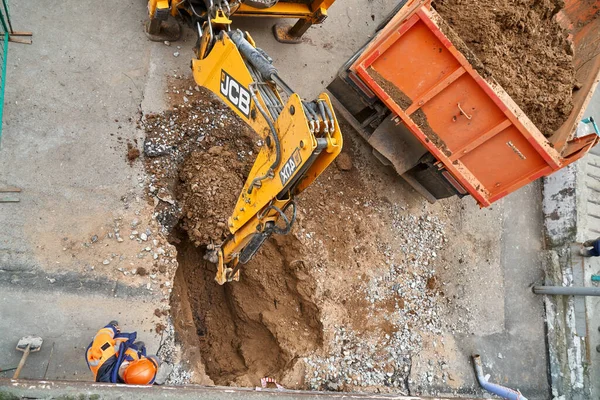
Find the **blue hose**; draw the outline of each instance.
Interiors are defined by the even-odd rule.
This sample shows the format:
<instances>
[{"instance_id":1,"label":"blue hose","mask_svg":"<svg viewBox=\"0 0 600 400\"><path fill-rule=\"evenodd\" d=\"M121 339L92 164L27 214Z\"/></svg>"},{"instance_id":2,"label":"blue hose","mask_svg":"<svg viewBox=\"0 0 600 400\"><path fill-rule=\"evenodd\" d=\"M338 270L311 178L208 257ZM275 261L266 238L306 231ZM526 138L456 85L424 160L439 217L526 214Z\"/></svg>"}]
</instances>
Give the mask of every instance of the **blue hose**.
<instances>
[{"instance_id":1,"label":"blue hose","mask_svg":"<svg viewBox=\"0 0 600 400\"><path fill-rule=\"evenodd\" d=\"M600 135L600 131L593 117L589 116L591 117L586 118L581 121L582 122L586 124L591 124L593 128L597 135Z\"/></svg>"},{"instance_id":2,"label":"blue hose","mask_svg":"<svg viewBox=\"0 0 600 400\"><path fill-rule=\"evenodd\" d=\"M505 399L512 400L528 400L521 393L515 390L496 384L491 383L487 381L484 375L480 355L474 355L473 358L476 373L478 381L482 388L501 397Z\"/></svg>"}]
</instances>

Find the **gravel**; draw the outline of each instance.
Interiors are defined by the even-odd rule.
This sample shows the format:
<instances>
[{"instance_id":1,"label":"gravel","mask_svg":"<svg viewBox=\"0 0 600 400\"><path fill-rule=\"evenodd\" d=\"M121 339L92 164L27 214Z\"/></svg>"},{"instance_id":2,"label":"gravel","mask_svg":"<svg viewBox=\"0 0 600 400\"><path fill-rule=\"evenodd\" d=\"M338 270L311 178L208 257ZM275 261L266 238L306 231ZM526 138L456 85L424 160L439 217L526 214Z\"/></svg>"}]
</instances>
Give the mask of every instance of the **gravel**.
<instances>
[{"instance_id":1,"label":"gravel","mask_svg":"<svg viewBox=\"0 0 600 400\"><path fill-rule=\"evenodd\" d=\"M435 275L435 266L439 252L446 241L443 223L436 217L425 214L418 216L402 216L398 207L393 205L391 219L395 235L394 242L399 248L393 249L380 243L380 251L388 257L386 264L380 268L382 272L369 280L361 294L372 306L367 318L382 317L394 326L396 331L392 334L380 332L362 336L348 327L335 326L332 340L328 344L327 356L311 356L304 359L307 366L306 379L312 390L356 390L373 387L390 387L395 392L409 391L412 357L423 348L422 334L442 335L442 319L441 296L440 296ZM436 377L432 371L418 376L419 380L430 385ZM394 309L384 314L379 311L392 301Z\"/></svg>"},{"instance_id":2,"label":"gravel","mask_svg":"<svg viewBox=\"0 0 600 400\"><path fill-rule=\"evenodd\" d=\"M162 333L163 338L159 347L157 354L162 361L161 368L171 369L166 380L166 384L173 385L185 385L190 383L193 374L180 363L181 351L179 347L175 342L175 334L173 325L169 319Z\"/></svg>"}]
</instances>

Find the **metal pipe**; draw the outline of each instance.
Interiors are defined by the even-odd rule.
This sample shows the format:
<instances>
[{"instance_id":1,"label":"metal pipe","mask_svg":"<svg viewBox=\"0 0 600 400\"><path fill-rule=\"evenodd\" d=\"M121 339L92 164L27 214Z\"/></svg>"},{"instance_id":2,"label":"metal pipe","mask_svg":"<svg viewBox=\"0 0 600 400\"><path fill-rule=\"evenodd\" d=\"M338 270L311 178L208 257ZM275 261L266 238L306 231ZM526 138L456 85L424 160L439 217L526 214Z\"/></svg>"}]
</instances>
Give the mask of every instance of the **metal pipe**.
<instances>
[{"instance_id":1,"label":"metal pipe","mask_svg":"<svg viewBox=\"0 0 600 400\"><path fill-rule=\"evenodd\" d=\"M263 81L259 72L250 64L246 64L251 75L262 98L266 105L274 122L277 119L282 109L277 103L272 101L273 95L270 96L267 84ZM267 86L267 88L264 87Z\"/></svg>"},{"instance_id":2,"label":"metal pipe","mask_svg":"<svg viewBox=\"0 0 600 400\"><path fill-rule=\"evenodd\" d=\"M267 94L261 82L256 83L256 87L264 102L268 109L272 119L274 121L276 120L278 115L278 111L275 106L271 101L270 97Z\"/></svg>"},{"instance_id":3,"label":"metal pipe","mask_svg":"<svg viewBox=\"0 0 600 400\"><path fill-rule=\"evenodd\" d=\"M521 393L515 390L496 384L491 383L487 381L484 375L481 360L480 355L474 355L473 360L478 381L482 388L505 399L512 400L528 400Z\"/></svg>"},{"instance_id":4,"label":"metal pipe","mask_svg":"<svg viewBox=\"0 0 600 400\"><path fill-rule=\"evenodd\" d=\"M289 96L291 96L294 92L287 84L287 83L280 78L278 74L273 74L275 75L271 75L271 80L272 80L280 87L281 87L284 92Z\"/></svg>"},{"instance_id":5,"label":"metal pipe","mask_svg":"<svg viewBox=\"0 0 600 400\"><path fill-rule=\"evenodd\" d=\"M279 112L283 111L284 106L277 95L274 88L268 84L266 82L265 85L267 89L268 95L270 96L271 100L276 107L278 108Z\"/></svg>"},{"instance_id":6,"label":"metal pipe","mask_svg":"<svg viewBox=\"0 0 600 400\"><path fill-rule=\"evenodd\" d=\"M283 106L274 92L272 88L269 84L261 82L258 88L262 88L262 92L264 96L268 97L269 102L274 108L276 112L273 119L276 120L281 112L283 111Z\"/></svg>"},{"instance_id":7,"label":"metal pipe","mask_svg":"<svg viewBox=\"0 0 600 400\"><path fill-rule=\"evenodd\" d=\"M582 296L600 296L600 287L575 287L553 286L534 286L532 291L536 294L547 295L559 295Z\"/></svg>"}]
</instances>

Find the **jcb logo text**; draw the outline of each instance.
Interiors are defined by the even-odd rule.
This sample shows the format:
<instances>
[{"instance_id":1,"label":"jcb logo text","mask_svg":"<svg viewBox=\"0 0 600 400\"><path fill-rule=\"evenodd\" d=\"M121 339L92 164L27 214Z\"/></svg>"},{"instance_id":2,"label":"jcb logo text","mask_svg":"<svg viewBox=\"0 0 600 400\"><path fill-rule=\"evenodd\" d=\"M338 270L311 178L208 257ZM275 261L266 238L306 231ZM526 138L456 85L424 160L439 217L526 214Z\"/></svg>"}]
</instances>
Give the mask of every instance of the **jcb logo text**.
<instances>
[{"instance_id":1,"label":"jcb logo text","mask_svg":"<svg viewBox=\"0 0 600 400\"><path fill-rule=\"evenodd\" d=\"M222 69L221 76L220 91L242 114L248 118L250 113L251 96L247 89L245 88L227 73Z\"/></svg>"}]
</instances>

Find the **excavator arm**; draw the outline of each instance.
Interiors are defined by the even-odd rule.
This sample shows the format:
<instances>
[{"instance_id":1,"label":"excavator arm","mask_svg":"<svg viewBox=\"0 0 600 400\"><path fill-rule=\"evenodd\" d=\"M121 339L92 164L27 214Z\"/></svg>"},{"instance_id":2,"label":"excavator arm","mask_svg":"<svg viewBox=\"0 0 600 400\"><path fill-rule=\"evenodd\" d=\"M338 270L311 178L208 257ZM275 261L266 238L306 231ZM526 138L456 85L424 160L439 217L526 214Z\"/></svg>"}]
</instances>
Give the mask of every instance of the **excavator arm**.
<instances>
[{"instance_id":1,"label":"excavator arm","mask_svg":"<svg viewBox=\"0 0 600 400\"><path fill-rule=\"evenodd\" d=\"M323 93L314 101L305 101L283 81L268 55L256 46L250 35L239 30L232 30L227 7L220 3L213 5L212 0L204 21L197 21L197 27L200 38L196 51L197 58L192 61L192 69L196 83L209 89L224 101L231 109L260 135L263 144L228 222L230 234L222 244L209 248L207 259L219 265L216 280L220 284L239 279L239 268L253 257L264 242L273 234L289 234L296 217L295 197L306 188L321 174L340 152L342 147L342 137L329 96Z\"/></svg>"}]
</instances>

